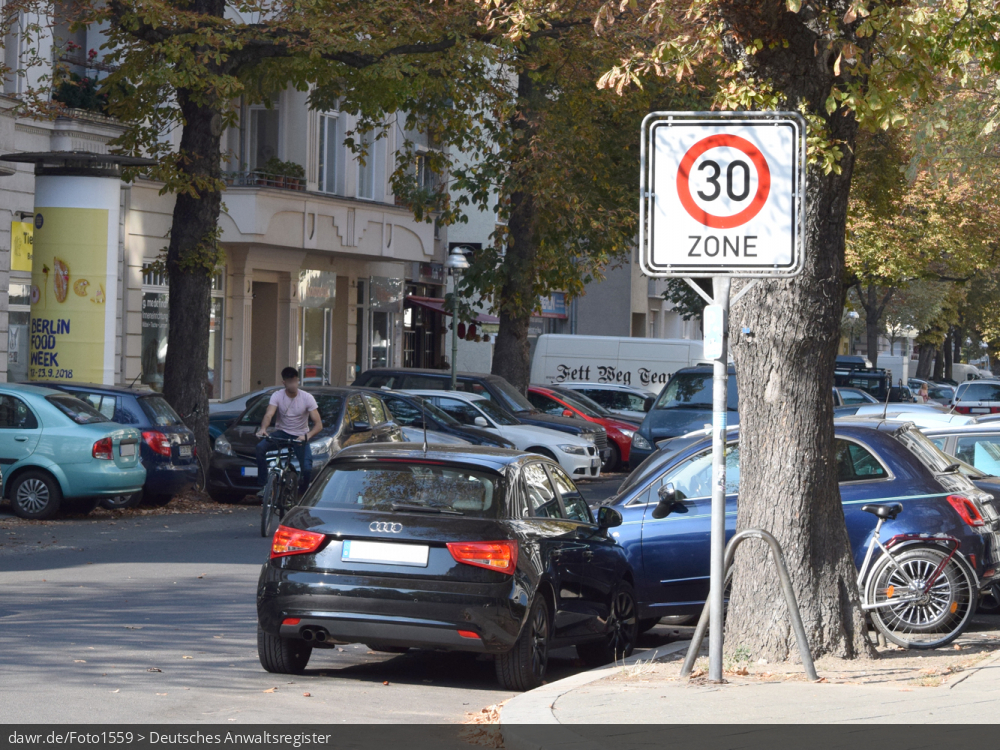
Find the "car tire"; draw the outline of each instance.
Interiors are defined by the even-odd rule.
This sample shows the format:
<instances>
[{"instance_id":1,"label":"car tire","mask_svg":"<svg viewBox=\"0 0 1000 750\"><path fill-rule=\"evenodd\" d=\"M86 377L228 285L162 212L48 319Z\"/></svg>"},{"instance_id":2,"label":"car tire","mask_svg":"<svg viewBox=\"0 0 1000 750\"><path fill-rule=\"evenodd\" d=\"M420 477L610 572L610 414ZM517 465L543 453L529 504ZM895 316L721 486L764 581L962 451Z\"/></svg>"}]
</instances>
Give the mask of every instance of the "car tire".
<instances>
[{"instance_id":1,"label":"car tire","mask_svg":"<svg viewBox=\"0 0 1000 750\"><path fill-rule=\"evenodd\" d=\"M993 615L1000 614L1000 584L994 584L983 591L976 610L977 614Z\"/></svg>"},{"instance_id":2,"label":"car tire","mask_svg":"<svg viewBox=\"0 0 1000 750\"><path fill-rule=\"evenodd\" d=\"M15 514L22 518L40 520L47 520L53 518L59 510L62 503L62 493L57 481L49 474L42 471L32 470L19 475L15 480L9 494L12 507Z\"/></svg>"},{"instance_id":3,"label":"car tire","mask_svg":"<svg viewBox=\"0 0 1000 750\"><path fill-rule=\"evenodd\" d=\"M498 681L504 689L522 692L530 690L542 684L546 676L551 625L551 619L547 603L542 596L537 596L530 609L528 617L516 642L510 651L495 656L495 668Z\"/></svg>"},{"instance_id":4,"label":"car tire","mask_svg":"<svg viewBox=\"0 0 1000 750\"><path fill-rule=\"evenodd\" d=\"M602 473L609 473L618 469L621 462L621 454L619 448L611 441L609 441L608 445L610 452L608 460L602 464Z\"/></svg>"},{"instance_id":5,"label":"car tire","mask_svg":"<svg viewBox=\"0 0 1000 750\"><path fill-rule=\"evenodd\" d=\"M150 507L162 507L170 503L174 496L167 494L143 492L141 500L141 503Z\"/></svg>"},{"instance_id":6,"label":"car tire","mask_svg":"<svg viewBox=\"0 0 1000 750\"><path fill-rule=\"evenodd\" d=\"M624 659L632 654L638 635L639 620L637 615L638 609L633 588L626 582L622 581L613 595L608 625L610 631L605 637L598 641L577 645L577 653L588 667L597 667Z\"/></svg>"},{"instance_id":7,"label":"car tire","mask_svg":"<svg viewBox=\"0 0 1000 750\"><path fill-rule=\"evenodd\" d=\"M700 615L677 615L673 616L666 616L660 620L664 624L677 627L682 626L686 626L694 624L698 621Z\"/></svg>"},{"instance_id":8,"label":"car tire","mask_svg":"<svg viewBox=\"0 0 1000 750\"><path fill-rule=\"evenodd\" d=\"M258 623L257 636L257 647L259 660L263 668L268 672L280 674L302 674L311 656L312 646L297 638L285 638L266 633Z\"/></svg>"},{"instance_id":9,"label":"car tire","mask_svg":"<svg viewBox=\"0 0 1000 750\"><path fill-rule=\"evenodd\" d=\"M109 510L123 510L138 507L143 498L143 494L141 490L140 491L125 495L120 495L102 498L99 503L100 507Z\"/></svg>"},{"instance_id":10,"label":"car tire","mask_svg":"<svg viewBox=\"0 0 1000 750\"><path fill-rule=\"evenodd\" d=\"M62 505L62 509L64 513L68 513L82 515L87 515L97 508L101 498L74 498L72 499L64 499Z\"/></svg>"}]
</instances>

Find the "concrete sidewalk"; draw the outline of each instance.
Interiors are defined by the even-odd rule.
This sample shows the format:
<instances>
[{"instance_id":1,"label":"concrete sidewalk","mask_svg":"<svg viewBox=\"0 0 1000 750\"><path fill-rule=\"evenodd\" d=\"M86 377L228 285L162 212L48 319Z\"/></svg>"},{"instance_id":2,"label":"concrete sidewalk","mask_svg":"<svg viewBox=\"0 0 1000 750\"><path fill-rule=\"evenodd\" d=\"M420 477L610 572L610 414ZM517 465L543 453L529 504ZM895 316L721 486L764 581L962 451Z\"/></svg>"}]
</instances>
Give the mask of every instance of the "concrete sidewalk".
<instances>
[{"instance_id":1,"label":"concrete sidewalk","mask_svg":"<svg viewBox=\"0 0 1000 750\"><path fill-rule=\"evenodd\" d=\"M992 656L939 687L904 688L874 684L833 684L796 681L772 682L746 680L720 685L626 675L627 671L642 672L638 661L649 662L651 654L647 651L620 664L572 676L513 698L501 713L501 730L508 750L572 747L576 750L595 750L614 738L615 747L624 747L622 725L628 725L628 744L645 745L654 741L655 735L634 727L638 724L840 724L863 723L893 724L962 723L995 723L1000 699L1000 654ZM686 640L657 650L656 660L687 649ZM595 724L618 724L617 730L594 728ZM572 725L589 725L576 732ZM671 733L672 742L681 739Z\"/></svg>"}]
</instances>

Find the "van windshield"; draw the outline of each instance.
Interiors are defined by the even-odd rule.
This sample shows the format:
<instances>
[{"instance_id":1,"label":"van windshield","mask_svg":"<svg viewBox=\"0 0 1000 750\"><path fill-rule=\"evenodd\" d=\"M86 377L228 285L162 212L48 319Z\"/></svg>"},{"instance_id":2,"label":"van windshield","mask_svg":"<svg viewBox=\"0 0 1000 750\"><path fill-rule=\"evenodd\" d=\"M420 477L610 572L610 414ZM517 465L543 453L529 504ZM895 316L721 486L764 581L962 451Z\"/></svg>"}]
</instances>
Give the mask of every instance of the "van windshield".
<instances>
[{"instance_id":1,"label":"van windshield","mask_svg":"<svg viewBox=\"0 0 1000 750\"><path fill-rule=\"evenodd\" d=\"M688 372L675 374L664 388L657 400L654 409L694 409L711 410L713 405L713 391L712 382L713 376L711 372ZM728 379L728 391L727 410L738 411L738 397L735 374L729 374Z\"/></svg>"}]
</instances>

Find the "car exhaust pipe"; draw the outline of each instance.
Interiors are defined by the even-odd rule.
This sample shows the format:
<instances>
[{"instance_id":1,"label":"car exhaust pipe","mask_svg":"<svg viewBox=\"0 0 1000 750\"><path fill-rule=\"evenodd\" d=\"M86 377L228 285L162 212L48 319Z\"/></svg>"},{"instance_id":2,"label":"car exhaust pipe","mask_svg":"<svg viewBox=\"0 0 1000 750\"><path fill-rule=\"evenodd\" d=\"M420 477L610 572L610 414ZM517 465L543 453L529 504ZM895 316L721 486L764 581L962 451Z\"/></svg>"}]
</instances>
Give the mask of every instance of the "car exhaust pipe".
<instances>
[{"instance_id":1,"label":"car exhaust pipe","mask_svg":"<svg viewBox=\"0 0 1000 750\"><path fill-rule=\"evenodd\" d=\"M310 628L303 628L300 634L302 639L306 641L311 641L314 637L314 631Z\"/></svg>"},{"instance_id":2,"label":"car exhaust pipe","mask_svg":"<svg viewBox=\"0 0 1000 750\"><path fill-rule=\"evenodd\" d=\"M317 629L314 634L314 639L318 642L322 643L326 641L327 637L327 632L321 629Z\"/></svg>"}]
</instances>

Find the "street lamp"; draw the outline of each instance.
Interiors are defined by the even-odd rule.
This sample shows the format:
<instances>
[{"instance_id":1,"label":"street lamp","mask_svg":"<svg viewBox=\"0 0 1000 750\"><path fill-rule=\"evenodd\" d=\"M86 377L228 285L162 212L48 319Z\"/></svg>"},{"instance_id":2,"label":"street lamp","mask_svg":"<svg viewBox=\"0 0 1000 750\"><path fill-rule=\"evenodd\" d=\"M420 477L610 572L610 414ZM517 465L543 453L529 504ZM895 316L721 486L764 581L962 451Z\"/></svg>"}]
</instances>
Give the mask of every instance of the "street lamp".
<instances>
[{"instance_id":1,"label":"street lamp","mask_svg":"<svg viewBox=\"0 0 1000 750\"><path fill-rule=\"evenodd\" d=\"M849 347L850 349L849 354L854 355L854 347L855 325L860 316L856 311L852 310L847 313L847 316L850 321L850 343Z\"/></svg>"},{"instance_id":2,"label":"street lamp","mask_svg":"<svg viewBox=\"0 0 1000 750\"><path fill-rule=\"evenodd\" d=\"M458 314L458 302L457 287L461 272L469 268L469 263L461 247L455 246L444 264L453 279L453 289L452 312L453 316L452 327L451 391L457 390L457 360L458 338L457 334Z\"/></svg>"}]
</instances>

